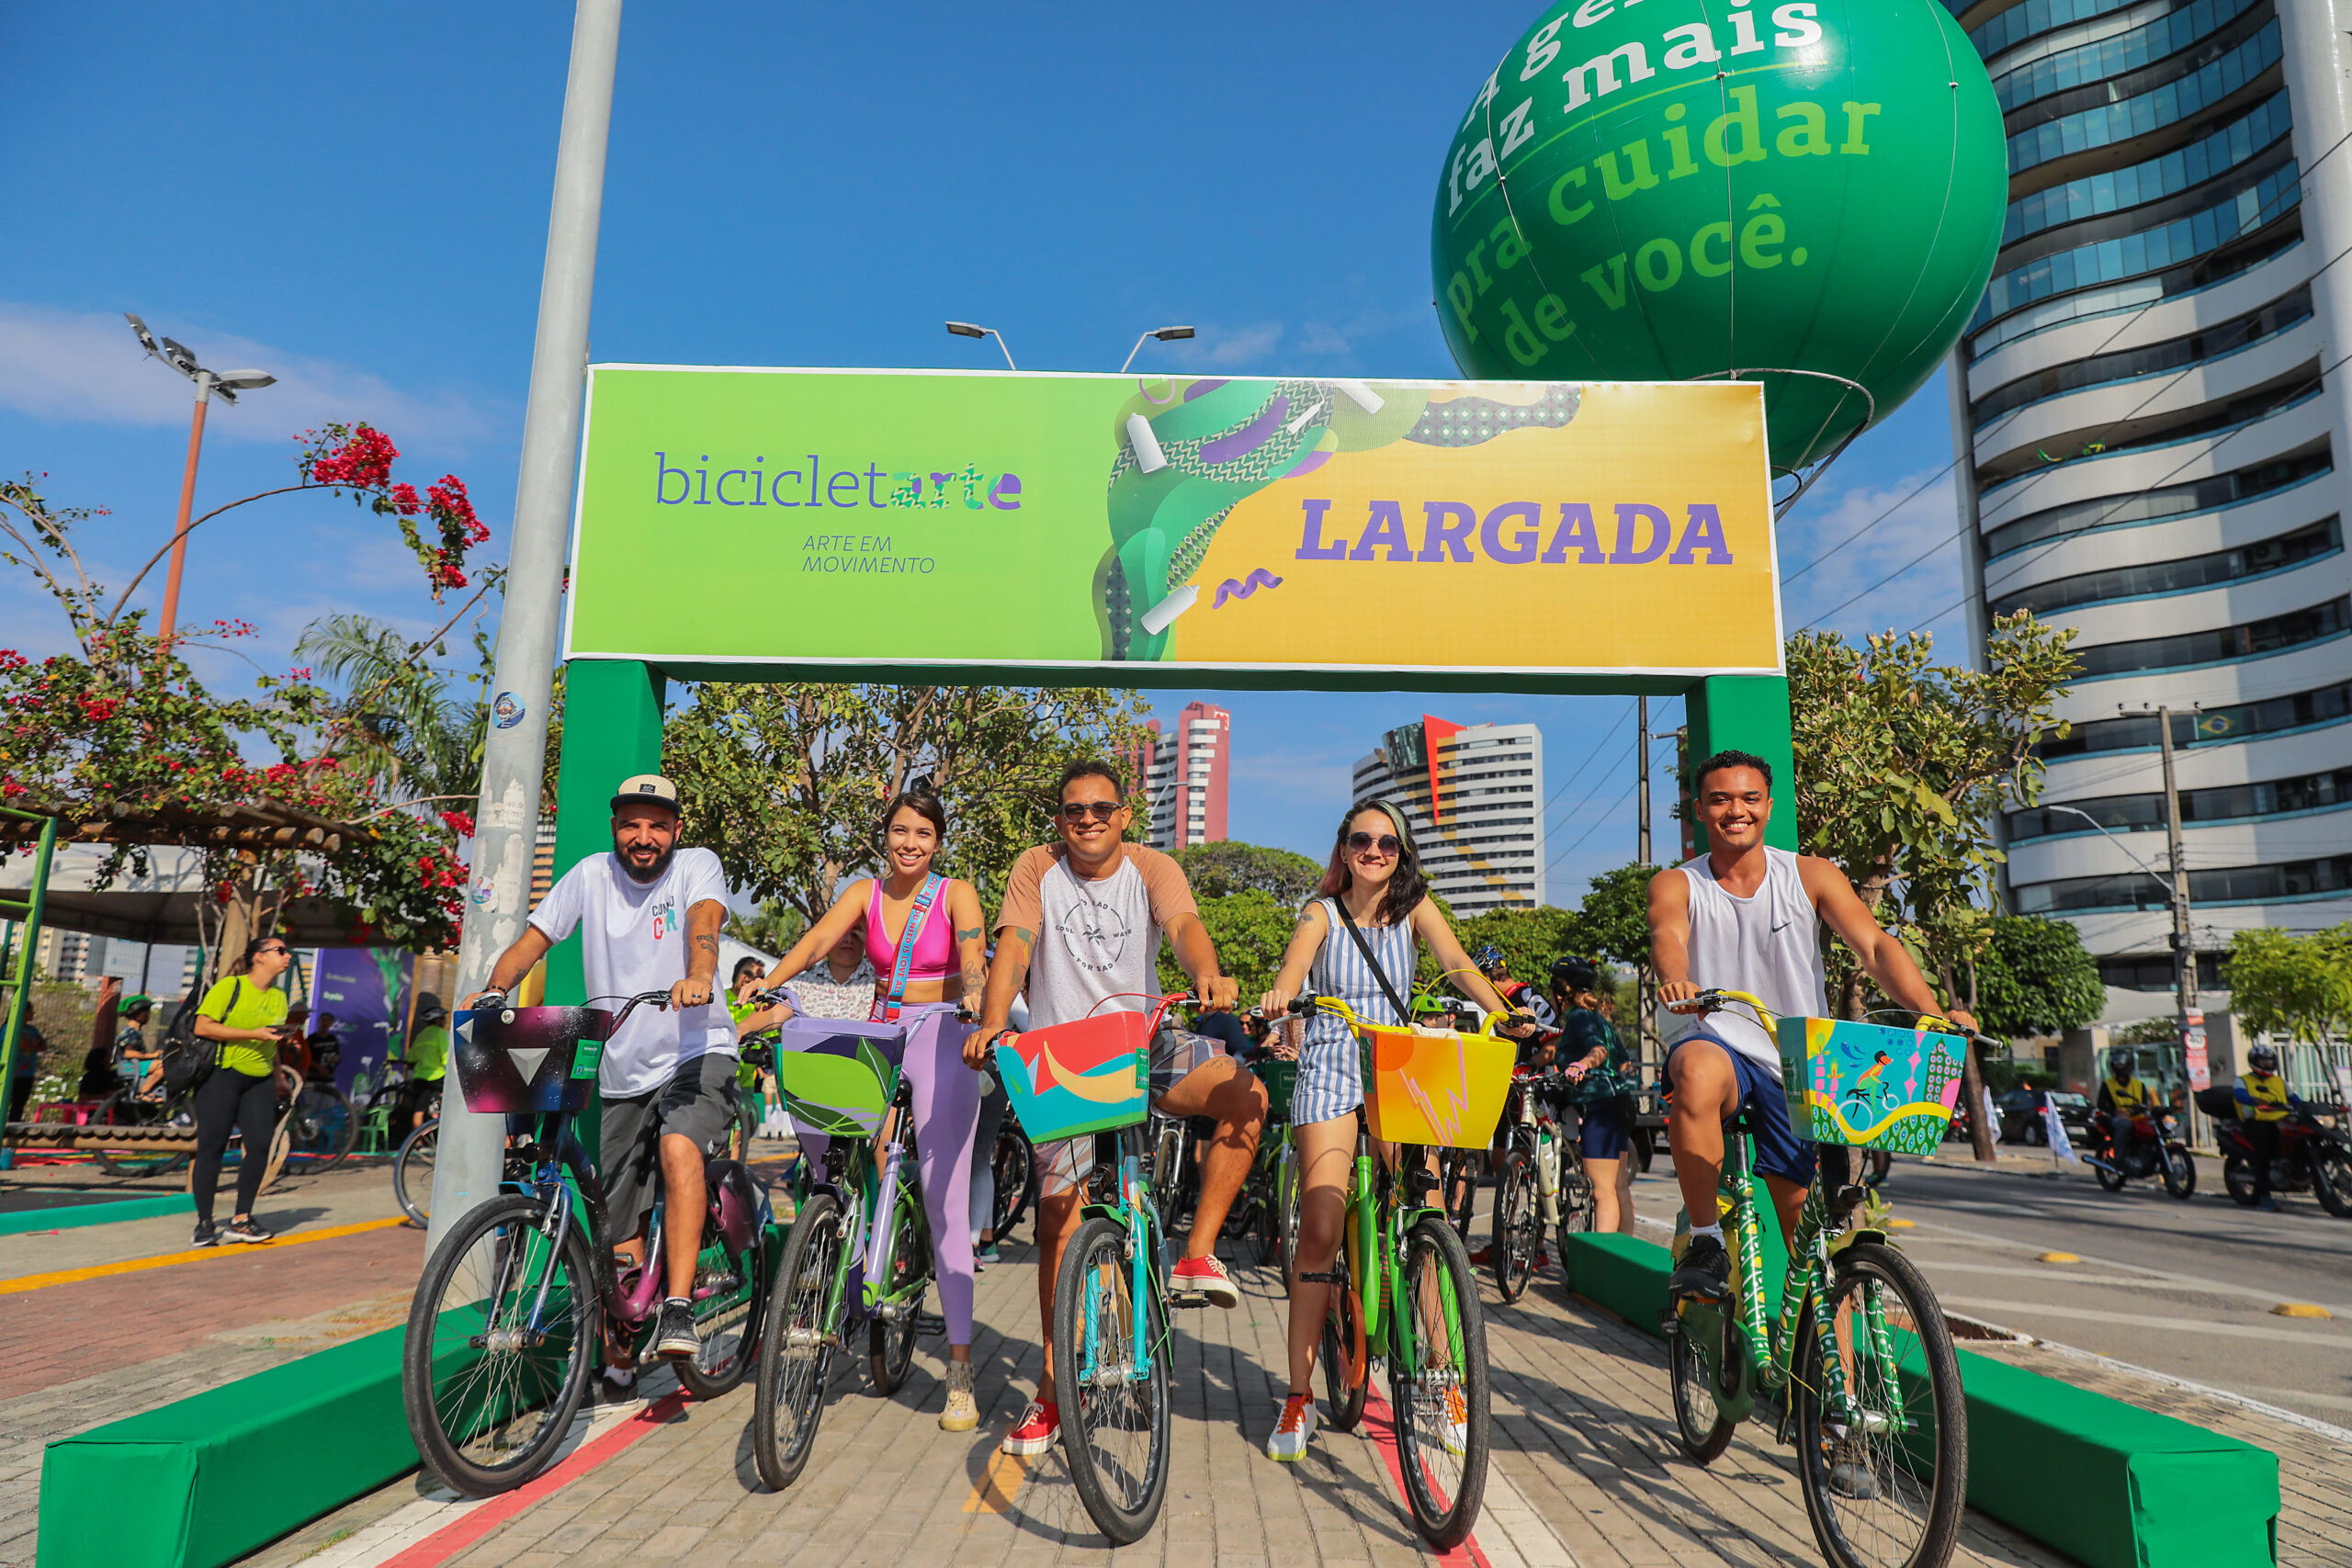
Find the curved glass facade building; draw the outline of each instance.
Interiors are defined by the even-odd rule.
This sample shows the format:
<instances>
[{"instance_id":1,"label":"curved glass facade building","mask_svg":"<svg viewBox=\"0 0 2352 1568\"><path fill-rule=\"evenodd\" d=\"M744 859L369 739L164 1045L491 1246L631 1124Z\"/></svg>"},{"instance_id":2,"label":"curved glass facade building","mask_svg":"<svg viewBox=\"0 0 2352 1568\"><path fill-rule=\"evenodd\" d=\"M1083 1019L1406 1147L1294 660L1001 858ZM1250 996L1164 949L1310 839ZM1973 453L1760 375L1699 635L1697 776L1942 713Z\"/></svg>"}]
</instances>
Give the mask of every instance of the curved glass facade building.
<instances>
[{"instance_id":1,"label":"curved glass facade building","mask_svg":"<svg viewBox=\"0 0 2352 1568\"><path fill-rule=\"evenodd\" d=\"M2352 564L2343 546L2352 448L2352 0L1945 0L1985 60L2007 118L2011 203L1990 288L1953 357L1951 404L1978 661L1990 616L2023 608L2075 630L2086 670L2062 709L2074 732L2044 748L2049 772L2042 806L2008 819L2010 907L2072 920L2115 986L2169 990L2171 922L2165 887L2133 863L2167 869L2157 707L2172 709L2184 842L2204 985L2234 931L2258 925L2305 930L2352 919ZM2086 811L2114 836L2104 836L2058 804Z\"/></svg>"}]
</instances>

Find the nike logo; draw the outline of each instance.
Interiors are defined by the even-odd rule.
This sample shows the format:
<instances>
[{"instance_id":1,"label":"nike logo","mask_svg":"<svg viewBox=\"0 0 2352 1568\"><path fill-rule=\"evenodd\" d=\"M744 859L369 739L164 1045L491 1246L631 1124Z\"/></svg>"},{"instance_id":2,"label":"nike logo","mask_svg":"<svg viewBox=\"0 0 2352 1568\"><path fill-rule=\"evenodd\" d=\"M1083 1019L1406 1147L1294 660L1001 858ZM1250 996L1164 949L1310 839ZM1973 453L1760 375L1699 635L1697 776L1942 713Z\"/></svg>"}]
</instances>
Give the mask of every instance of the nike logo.
<instances>
[{"instance_id":1,"label":"nike logo","mask_svg":"<svg viewBox=\"0 0 2352 1568\"><path fill-rule=\"evenodd\" d=\"M1775 933L1781 930L1784 929L1792 923L1791 921L1785 921L1770 928L1770 931Z\"/></svg>"}]
</instances>

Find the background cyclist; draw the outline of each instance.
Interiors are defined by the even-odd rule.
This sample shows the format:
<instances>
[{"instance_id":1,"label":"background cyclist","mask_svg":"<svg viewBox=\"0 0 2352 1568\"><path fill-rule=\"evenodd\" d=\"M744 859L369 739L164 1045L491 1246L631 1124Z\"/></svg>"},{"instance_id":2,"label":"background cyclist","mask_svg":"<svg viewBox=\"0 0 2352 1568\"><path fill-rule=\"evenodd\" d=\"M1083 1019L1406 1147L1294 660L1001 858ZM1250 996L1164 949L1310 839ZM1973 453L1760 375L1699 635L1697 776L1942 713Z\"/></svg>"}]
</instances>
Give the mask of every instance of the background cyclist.
<instances>
[{"instance_id":1,"label":"background cyclist","mask_svg":"<svg viewBox=\"0 0 2352 1568\"><path fill-rule=\"evenodd\" d=\"M1763 840L1772 808L1770 768L1749 752L1723 750L1700 763L1693 778L1694 808L1710 847L1706 853L1654 875L1647 890L1653 966L1661 1005L1686 1000L1708 987L1748 992L1777 1017L1824 1017L1828 1012L1818 924L1828 923L1894 1005L1923 1013L1939 1013L1962 1030L1975 1030L1966 1012L1941 1010L1905 948L1879 926L1843 873L1827 860L1769 848ZM1725 1121L1747 1109L1755 1125L1756 1158L1790 1244L1815 1168L1815 1146L1795 1139L1782 1098L1778 1043L1741 1007L1701 1016L1668 1014L1666 1071L1673 1093L1669 1132L1677 1179L1691 1224L1690 1246L1668 1281L1671 1294L1721 1301L1727 1292L1729 1268L1717 1211ZM1832 1148L1842 1168L1830 1172L1833 1187L1844 1187L1843 1148Z\"/></svg>"},{"instance_id":2,"label":"background cyclist","mask_svg":"<svg viewBox=\"0 0 2352 1568\"><path fill-rule=\"evenodd\" d=\"M639 1008L605 1044L598 1077L603 1103L598 1173L607 1193L616 1255L632 1264L643 1263L657 1174L666 1201L665 1292L654 1343L657 1355L691 1357L701 1350L690 1302L701 1239L706 1160L723 1152L737 1113L736 1030L714 987L726 891L718 857L707 848L677 849L681 813L675 785L650 773L626 779L612 802L613 851L582 860L559 879L531 915L521 937L493 964L487 996L507 996L556 942L580 930L588 995L597 1006L649 991L668 990L673 1006L665 1010ZM615 1341L605 1350L615 1382L626 1385L634 1369L634 1348Z\"/></svg>"},{"instance_id":3,"label":"background cyclist","mask_svg":"<svg viewBox=\"0 0 2352 1568\"><path fill-rule=\"evenodd\" d=\"M1238 984L1223 976L1185 875L1172 857L1124 840L1131 819L1119 774L1106 762L1088 760L1069 766L1057 790L1058 843L1023 852L1008 876L981 1025L966 1044L967 1060L978 1066L1005 1028L1013 1000L1025 987L1033 1028L1073 1022L1098 1011L1148 1011L1158 986L1156 964L1163 932L1205 1009L1228 1010L1238 999ZM1268 1101L1260 1082L1207 1036L1164 1028L1152 1043L1152 1104L1170 1115L1215 1117L1218 1131L1201 1169L1201 1192L1182 1260L1173 1269L1172 1289L1200 1293L1224 1308L1238 1304L1240 1294L1214 1254L1216 1239L1253 1162ZM1080 1201L1094 1162L1095 1139L1090 1136L1035 1145L1036 1260L1044 1361L1038 1392L1002 1444L1007 1454L1043 1454L1058 1438L1058 1408L1053 1377L1052 1310L1061 1253L1078 1221Z\"/></svg>"},{"instance_id":4,"label":"background cyclist","mask_svg":"<svg viewBox=\"0 0 2352 1568\"><path fill-rule=\"evenodd\" d=\"M1599 1233L1634 1234L1635 1227L1632 1193L1634 1168L1629 1155L1633 1122L1633 1071L1627 1047L1600 1010L1598 964L1587 958L1565 957L1554 963L1551 974L1559 1032L1555 1043L1557 1064L1574 1082L1569 1097L1579 1111L1579 1146L1585 1170L1595 1194L1594 1229Z\"/></svg>"}]
</instances>

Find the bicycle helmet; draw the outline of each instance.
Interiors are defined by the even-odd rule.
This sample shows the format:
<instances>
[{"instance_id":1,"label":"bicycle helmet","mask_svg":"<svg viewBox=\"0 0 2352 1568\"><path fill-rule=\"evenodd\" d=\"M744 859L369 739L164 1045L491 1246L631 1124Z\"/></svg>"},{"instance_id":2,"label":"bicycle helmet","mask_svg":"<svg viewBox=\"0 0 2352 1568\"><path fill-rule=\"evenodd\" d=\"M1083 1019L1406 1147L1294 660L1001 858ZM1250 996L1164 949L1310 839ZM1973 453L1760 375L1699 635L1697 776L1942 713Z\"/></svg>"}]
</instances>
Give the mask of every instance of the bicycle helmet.
<instances>
[{"instance_id":1,"label":"bicycle helmet","mask_svg":"<svg viewBox=\"0 0 2352 1568\"><path fill-rule=\"evenodd\" d=\"M131 994L121 998L118 1005L119 1016L131 1017L152 1012L153 999L145 994Z\"/></svg>"},{"instance_id":2,"label":"bicycle helmet","mask_svg":"<svg viewBox=\"0 0 2352 1568\"><path fill-rule=\"evenodd\" d=\"M2110 1051L2108 1060L2109 1076L2120 1082L2127 1082L2133 1077L2136 1066L2135 1054L2124 1048Z\"/></svg>"},{"instance_id":3,"label":"bicycle helmet","mask_svg":"<svg viewBox=\"0 0 2352 1568\"><path fill-rule=\"evenodd\" d=\"M2247 1059L2249 1066L2253 1070L2267 1074L2275 1074L2278 1067L2278 1055L2275 1047L2266 1043L2257 1043L2249 1048Z\"/></svg>"},{"instance_id":4,"label":"bicycle helmet","mask_svg":"<svg viewBox=\"0 0 2352 1568\"><path fill-rule=\"evenodd\" d=\"M1490 943L1479 950L1473 957L1473 964L1480 973L1490 978L1508 967L1507 959L1498 947Z\"/></svg>"},{"instance_id":5,"label":"bicycle helmet","mask_svg":"<svg viewBox=\"0 0 2352 1568\"><path fill-rule=\"evenodd\" d=\"M1598 965L1592 960L1573 956L1564 956L1555 961L1550 969L1551 983L1555 990L1569 991L1589 991L1596 988L1599 981Z\"/></svg>"}]
</instances>

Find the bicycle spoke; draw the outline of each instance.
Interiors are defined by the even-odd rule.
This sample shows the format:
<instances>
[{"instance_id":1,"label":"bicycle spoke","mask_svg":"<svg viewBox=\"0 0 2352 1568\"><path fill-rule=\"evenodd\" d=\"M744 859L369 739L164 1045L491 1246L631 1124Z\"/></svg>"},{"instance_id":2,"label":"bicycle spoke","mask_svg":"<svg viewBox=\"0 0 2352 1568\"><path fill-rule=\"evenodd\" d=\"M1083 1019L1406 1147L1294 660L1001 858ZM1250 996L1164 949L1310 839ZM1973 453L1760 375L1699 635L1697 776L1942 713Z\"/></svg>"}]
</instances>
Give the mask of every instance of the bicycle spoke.
<instances>
[{"instance_id":1,"label":"bicycle spoke","mask_svg":"<svg viewBox=\"0 0 2352 1568\"><path fill-rule=\"evenodd\" d=\"M1080 1277L1087 1302L1086 1327L1079 1359L1081 1385L1074 1392L1079 1427L1093 1458L1095 1471L1123 1509L1140 1506L1149 1484L1154 1370L1148 1362L1138 1365L1135 1356L1136 1303L1133 1301L1129 1266L1120 1248L1107 1242L1091 1249L1082 1261Z\"/></svg>"}]
</instances>

